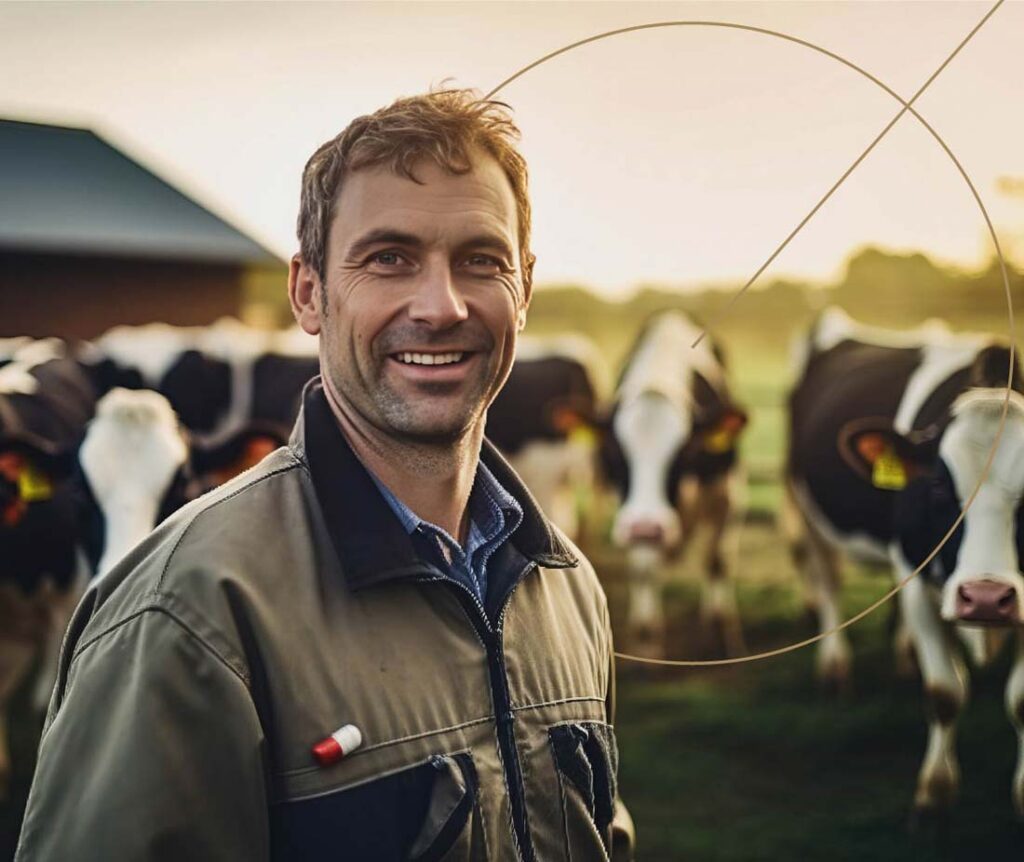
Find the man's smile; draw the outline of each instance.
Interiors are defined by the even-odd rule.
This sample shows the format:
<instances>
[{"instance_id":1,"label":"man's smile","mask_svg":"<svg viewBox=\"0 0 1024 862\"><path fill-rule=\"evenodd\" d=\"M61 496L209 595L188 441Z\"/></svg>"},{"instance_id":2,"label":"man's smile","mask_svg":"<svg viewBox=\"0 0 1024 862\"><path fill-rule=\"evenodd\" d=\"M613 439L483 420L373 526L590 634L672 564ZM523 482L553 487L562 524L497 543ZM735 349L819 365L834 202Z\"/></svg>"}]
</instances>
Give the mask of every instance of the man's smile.
<instances>
[{"instance_id":1,"label":"man's smile","mask_svg":"<svg viewBox=\"0 0 1024 862\"><path fill-rule=\"evenodd\" d=\"M459 382L466 378L477 363L481 352L468 350L422 351L409 350L396 352L388 354L388 366L395 369L402 377L417 382L425 381L440 382Z\"/></svg>"}]
</instances>

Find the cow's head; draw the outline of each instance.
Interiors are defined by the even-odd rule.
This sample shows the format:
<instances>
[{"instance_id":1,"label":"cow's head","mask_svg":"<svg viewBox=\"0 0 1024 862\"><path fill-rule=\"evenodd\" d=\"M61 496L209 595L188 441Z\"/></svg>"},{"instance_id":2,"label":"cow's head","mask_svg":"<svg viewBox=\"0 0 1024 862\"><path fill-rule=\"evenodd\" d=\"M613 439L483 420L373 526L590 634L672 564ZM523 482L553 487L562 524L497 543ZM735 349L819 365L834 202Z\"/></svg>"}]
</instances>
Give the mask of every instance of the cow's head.
<instances>
[{"instance_id":1,"label":"cow's head","mask_svg":"<svg viewBox=\"0 0 1024 862\"><path fill-rule=\"evenodd\" d=\"M973 624L1020 625L1024 620L1024 508L1024 396L1014 388L1007 397L1005 386L1007 365L993 358L992 347L980 356L975 371L985 364L996 373L975 375L975 382L992 383L1002 378L1002 386L984 386L968 390L953 403L949 424L935 439L908 439L890 431L866 430L852 434L847 448L863 464L865 479L894 491L894 537L906 562L916 569L951 530L971 495L977 492L961 523L921 574L941 592L940 614L947 621ZM993 459L986 475L985 468L991 452Z\"/></svg>"},{"instance_id":2,"label":"cow's head","mask_svg":"<svg viewBox=\"0 0 1024 862\"><path fill-rule=\"evenodd\" d=\"M193 480L190 486L190 496L197 496L226 482L257 464L270 453L287 442L288 430L272 422L250 424L216 445L207 445L194 441L191 454L191 468Z\"/></svg>"},{"instance_id":3,"label":"cow's head","mask_svg":"<svg viewBox=\"0 0 1024 862\"><path fill-rule=\"evenodd\" d=\"M23 435L5 437L0 443L0 573L5 579L12 578L26 594L31 594L45 577L51 577L58 587L65 588L70 585L74 574L76 533L73 501L67 489L68 480L73 471L75 453L56 450L44 441Z\"/></svg>"},{"instance_id":4,"label":"cow's head","mask_svg":"<svg viewBox=\"0 0 1024 862\"><path fill-rule=\"evenodd\" d=\"M684 404L656 390L648 390L619 403L610 418L608 431L602 439L601 457L606 475L619 491L622 503L612 528L612 541L620 547L647 544L669 552L678 546L681 536L681 526L678 513L684 475L709 476L735 460L738 437L748 421L746 412L733 402L716 396Z\"/></svg>"},{"instance_id":5,"label":"cow's head","mask_svg":"<svg viewBox=\"0 0 1024 862\"><path fill-rule=\"evenodd\" d=\"M145 535L184 504L247 469L283 442L284 432L275 426L246 428L214 446L195 441L181 426L178 416L164 396L151 390L114 389L100 400L79 452L78 515L80 538L95 572L105 572Z\"/></svg>"},{"instance_id":6,"label":"cow's head","mask_svg":"<svg viewBox=\"0 0 1024 862\"><path fill-rule=\"evenodd\" d=\"M184 502L188 459L187 437L167 399L155 391L114 388L100 400L79 451L79 525L82 543L95 572L105 572L160 521Z\"/></svg>"}]
</instances>

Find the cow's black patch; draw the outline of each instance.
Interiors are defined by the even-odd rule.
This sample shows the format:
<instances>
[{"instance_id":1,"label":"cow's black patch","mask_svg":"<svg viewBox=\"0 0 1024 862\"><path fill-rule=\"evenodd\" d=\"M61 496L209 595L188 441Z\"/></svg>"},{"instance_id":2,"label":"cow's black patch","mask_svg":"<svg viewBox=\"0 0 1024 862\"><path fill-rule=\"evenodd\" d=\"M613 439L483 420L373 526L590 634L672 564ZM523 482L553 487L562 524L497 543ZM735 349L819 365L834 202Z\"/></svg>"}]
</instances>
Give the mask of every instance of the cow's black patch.
<instances>
[{"instance_id":1,"label":"cow's black patch","mask_svg":"<svg viewBox=\"0 0 1024 862\"><path fill-rule=\"evenodd\" d=\"M940 459L933 471L914 479L896 496L893 515L894 531L905 558L914 568L918 567L937 546L956 521L962 510L950 472L944 461ZM964 531L962 521L931 564L922 571L923 576L938 584L944 583L955 569Z\"/></svg>"},{"instance_id":2,"label":"cow's black patch","mask_svg":"<svg viewBox=\"0 0 1024 862\"><path fill-rule=\"evenodd\" d=\"M268 354L257 359L253 371L253 396L250 420L255 423L270 423L284 429L286 437L298 414L302 392L307 382L319 373L319 357L291 356Z\"/></svg>"},{"instance_id":3,"label":"cow's black patch","mask_svg":"<svg viewBox=\"0 0 1024 862\"><path fill-rule=\"evenodd\" d=\"M506 454L515 454L530 442L540 440L556 442L567 438L574 425L593 426L596 422L596 401L593 386L586 368L576 360L561 355L516 361L504 386L488 409L486 436Z\"/></svg>"},{"instance_id":4,"label":"cow's black patch","mask_svg":"<svg viewBox=\"0 0 1024 862\"><path fill-rule=\"evenodd\" d=\"M232 401L232 379L231 368L227 362L206 355L196 350L188 350L182 352L160 380L158 391L166 397L184 425L191 430L201 432L210 432L216 429L220 421L230 408Z\"/></svg>"}]
</instances>

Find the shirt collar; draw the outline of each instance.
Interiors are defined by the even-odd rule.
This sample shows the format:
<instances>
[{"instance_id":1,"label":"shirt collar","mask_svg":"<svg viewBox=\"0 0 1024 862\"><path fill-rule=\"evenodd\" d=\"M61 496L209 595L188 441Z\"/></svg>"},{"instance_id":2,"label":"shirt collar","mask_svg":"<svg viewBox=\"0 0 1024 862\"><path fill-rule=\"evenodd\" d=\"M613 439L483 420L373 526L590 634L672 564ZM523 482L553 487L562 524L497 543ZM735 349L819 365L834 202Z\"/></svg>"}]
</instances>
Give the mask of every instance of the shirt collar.
<instances>
[{"instance_id":1,"label":"shirt collar","mask_svg":"<svg viewBox=\"0 0 1024 862\"><path fill-rule=\"evenodd\" d=\"M511 534L523 519L523 510L517 500L499 483L490 469L479 460L468 500L469 518L469 528L464 550L467 556L471 556L476 550L503 535ZM364 468L408 534L412 535L421 527L443 534L450 541L456 540L435 524L423 520L399 498L364 464Z\"/></svg>"},{"instance_id":2,"label":"shirt collar","mask_svg":"<svg viewBox=\"0 0 1024 862\"><path fill-rule=\"evenodd\" d=\"M346 581L354 589L404 578L436 576L441 574L437 568L419 555L406 527L385 500L373 478L352 451L340 429L328 403L319 378L314 378L303 392L303 404L289 444L294 454L308 467L321 508ZM579 564L576 556L545 517L521 481L489 441L483 440L479 463L523 513L509 540L521 554L539 565L554 568L567 568Z\"/></svg>"}]
</instances>

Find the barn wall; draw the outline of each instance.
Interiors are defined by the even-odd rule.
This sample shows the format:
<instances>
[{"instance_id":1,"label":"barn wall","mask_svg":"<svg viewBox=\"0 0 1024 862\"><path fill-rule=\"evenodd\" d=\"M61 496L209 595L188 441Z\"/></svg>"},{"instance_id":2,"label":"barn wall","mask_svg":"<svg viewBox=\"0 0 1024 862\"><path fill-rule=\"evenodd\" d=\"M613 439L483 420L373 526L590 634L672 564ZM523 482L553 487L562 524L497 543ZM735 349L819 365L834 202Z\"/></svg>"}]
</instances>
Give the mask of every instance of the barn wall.
<instances>
[{"instance_id":1,"label":"barn wall","mask_svg":"<svg viewBox=\"0 0 1024 862\"><path fill-rule=\"evenodd\" d=\"M207 324L221 316L239 314L243 297L243 267L236 265L0 253L0 336L27 335L39 337L53 335L69 338L93 338L114 324L139 324L158 321L179 325Z\"/></svg>"}]
</instances>

